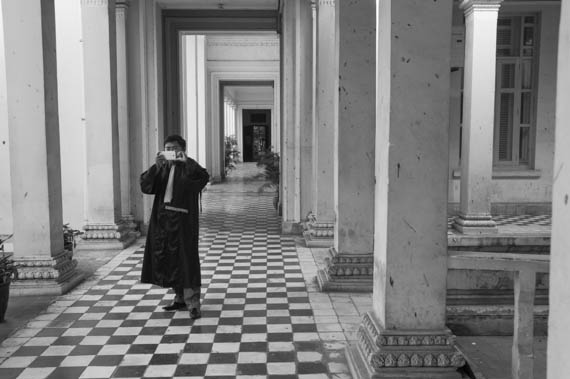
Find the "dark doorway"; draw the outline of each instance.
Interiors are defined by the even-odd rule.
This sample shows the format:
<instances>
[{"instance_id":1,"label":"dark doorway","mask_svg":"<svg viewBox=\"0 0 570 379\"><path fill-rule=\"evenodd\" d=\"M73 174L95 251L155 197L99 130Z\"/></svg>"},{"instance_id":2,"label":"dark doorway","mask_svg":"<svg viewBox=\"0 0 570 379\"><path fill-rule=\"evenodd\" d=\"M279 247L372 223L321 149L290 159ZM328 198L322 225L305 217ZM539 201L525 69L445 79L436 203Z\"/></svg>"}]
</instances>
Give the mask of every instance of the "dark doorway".
<instances>
[{"instance_id":1,"label":"dark doorway","mask_svg":"<svg viewBox=\"0 0 570 379\"><path fill-rule=\"evenodd\" d=\"M265 151L271 147L271 111L268 109L257 109L253 110L243 109L243 162L254 162L258 160L261 153Z\"/></svg>"}]
</instances>

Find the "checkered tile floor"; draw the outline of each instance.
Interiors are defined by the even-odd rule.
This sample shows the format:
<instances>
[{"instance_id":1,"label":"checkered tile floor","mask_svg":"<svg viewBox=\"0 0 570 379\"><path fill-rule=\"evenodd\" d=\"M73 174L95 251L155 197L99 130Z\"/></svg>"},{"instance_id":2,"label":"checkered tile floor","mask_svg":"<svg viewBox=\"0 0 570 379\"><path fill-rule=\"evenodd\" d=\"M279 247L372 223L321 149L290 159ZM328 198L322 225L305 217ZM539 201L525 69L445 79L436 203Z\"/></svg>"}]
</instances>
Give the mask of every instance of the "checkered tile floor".
<instances>
[{"instance_id":1,"label":"checkered tile floor","mask_svg":"<svg viewBox=\"0 0 570 379\"><path fill-rule=\"evenodd\" d=\"M108 273L87 289L72 292L2 344L0 351L0 379L46 378L267 378L271 379L300 378L351 378L347 373L333 373L326 357L334 356L343 358L341 349L332 354L319 335L294 242L291 238L279 235L279 222L272 205L272 197L249 194L218 194L205 192L202 218L200 250L202 261L203 284L202 293L202 319L192 321L187 311L165 312L160 308L171 302L173 295L170 290L139 283L142 253L140 248L122 257Z\"/></svg>"}]
</instances>

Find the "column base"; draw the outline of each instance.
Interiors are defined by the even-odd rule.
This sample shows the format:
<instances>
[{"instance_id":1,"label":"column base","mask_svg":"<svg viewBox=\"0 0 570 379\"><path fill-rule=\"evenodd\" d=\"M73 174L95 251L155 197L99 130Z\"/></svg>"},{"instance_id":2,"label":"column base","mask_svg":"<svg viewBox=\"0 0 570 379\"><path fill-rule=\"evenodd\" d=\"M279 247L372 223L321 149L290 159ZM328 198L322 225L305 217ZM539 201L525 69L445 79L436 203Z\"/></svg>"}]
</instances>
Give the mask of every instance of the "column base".
<instances>
[{"instance_id":1,"label":"column base","mask_svg":"<svg viewBox=\"0 0 570 379\"><path fill-rule=\"evenodd\" d=\"M328 248L334 246L334 222L318 222L314 214L310 213L307 222L304 223L304 229L303 234L305 241L306 246L309 247Z\"/></svg>"},{"instance_id":2,"label":"column base","mask_svg":"<svg viewBox=\"0 0 570 379\"><path fill-rule=\"evenodd\" d=\"M303 228L303 227L300 222L284 221L283 220L281 230L282 228L282 233L288 235L297 235L302 234Z\"/></svg>"},{"instance_id":3,"label":"column base","mask_svg":"<svg viewBox=\"0 0 570 379\"><path fill-rule=\"evenodd\" d=\"M347 347L347 358L353 377L366 378L401 379L405 378L430 379L458 379L463 376L458 370L466 364L465 357L455 348L455 337L448 329L438 330L383 330L370 312L365 315L358 331L358 340Z\"/></svg>"},{"instance_id":4,"label":"column base","mask_svg":"<svg viewBox=\"0 0 570 379\"><path fill-rule=\"evenodd\" d=\"M339 253L333 248L329 248L330 257L326 259L326 267L319 270L317 274L317 280L320 290L324 292L372 292L373 282L373 254L353 254Z\"/></svg>"},{"instance_id":5,"label":"column base","mask_svg":"<svg viewBox=\"0 0 570 379\"><path fill-rule=\"evenodd\" d=\"M76 249L80 251L89 250L121 250L131 245L140 233L133 228L134 223L130 223L128 220L124 221L123 220L117 224L88 224L84 227L85 233L81 236L83 240L79 242Z\"/></svg>"},{"instance_id":6,"label":"column base","mask_svg":"<svg viewBox=\"0 0 570 379\"><path fill-rule=\"evenodd\" d=\"M66 250L52 257L38 256L15 257L14 262L18 270L17 279L13 280L10 287L10 293L16 296L23 295L60 295L65 293L77 286L84 278L84 274L80 273L76 270L77 262L72 256L72 252Z\"/></svg>"},{"instance_id":7,"label":"column base","mask_svg":"<svg viewBox=\"0 0 570 379\"><path fill-rule=\"evenodd\" d=\"M133 215L129 214L127 215L123 215L121 221L122 224L124 224L125 228L135 235L135 239L141 236L141 232L140 232L138 224L136 223Z\"/></svg>"},{"instance_id":8,"label":"column base","mask_svg":"<svg viewBox=\"0 0 570 379\"><path fill-rule=\"evenodd\" d=\"M491 215L471 215L459 214L454 220L453 227L461 233L470 235L477 234L498 234L498 228L496 222L493 220Z\"/></svg>"}]
</instances>

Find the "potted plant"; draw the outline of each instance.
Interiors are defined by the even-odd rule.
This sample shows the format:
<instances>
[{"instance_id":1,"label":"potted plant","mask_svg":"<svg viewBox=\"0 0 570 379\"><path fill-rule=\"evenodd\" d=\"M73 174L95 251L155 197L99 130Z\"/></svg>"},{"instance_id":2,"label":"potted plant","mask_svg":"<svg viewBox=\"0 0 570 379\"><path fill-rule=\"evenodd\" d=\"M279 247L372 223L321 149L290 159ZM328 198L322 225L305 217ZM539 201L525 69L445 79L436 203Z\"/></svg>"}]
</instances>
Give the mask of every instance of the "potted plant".
<instances>
[{"instance_id":1,"label":"potted plant","mask_svg":"<svg viewBox=\"0 0 570 379\"><path fill-rule=\"evenodd\" d=\"M274 152L270 148L260 154L257 164L258 167L263 167L264 171L263 172L265 178L268 182L263 184L259 189L259 192L264 192L268 188L274 189L275 193L273 204L276 210L281 214L279 199L280 164L280 158L278 153Z\"/></svg>"},{"instance_id":2,"label":"potted plant","mask_svg":"<svg viewBox=\"0 0 570 379\"><path fill-rule=\"evenodd\" d=\"M70 227L68 223L63 225L64 248L64 249L72 252L73 253L76 246L76 236L83 234L83 232L79 230L76 230Z\"/></svg>"},{"instance_id":3,"label":"potted plant","mask_svg":"<svg viewBox=\"0 0 570 379\"><path fill-rule=\"evenodd\" d=\"M12 253L4 253L4 242L9 239L11 235L6 238L0 240L0 322L3 322L7 307L8 303L9 295L9 288L11 281L16 275L17 271L12 258Z\"/></svg>"},{"instance_id":4,"label":"potted plant","mask_svg":"<svg viewBox=\"0 0 570 379\"><path fill-rule=\"evenodd\" d=\"M227 176L231 170L235 169L236 165L239 161L240 152L237 147L237 141L236 137L232 135L233 136L225 136L225 175Z\"/></svg>"}]
</instances>

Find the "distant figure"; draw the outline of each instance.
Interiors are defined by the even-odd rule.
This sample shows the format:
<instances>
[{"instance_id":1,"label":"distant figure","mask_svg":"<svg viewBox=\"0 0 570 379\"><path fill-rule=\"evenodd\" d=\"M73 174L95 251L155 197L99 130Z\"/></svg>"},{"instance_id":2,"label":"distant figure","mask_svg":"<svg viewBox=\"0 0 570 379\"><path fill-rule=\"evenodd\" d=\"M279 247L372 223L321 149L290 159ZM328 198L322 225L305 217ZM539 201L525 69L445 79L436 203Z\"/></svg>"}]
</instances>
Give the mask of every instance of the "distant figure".
<instances>
[{"instance_id":1,"label":"distant figure","mask_svg":"<svg viewBox=\"0 0 570 379\"><path fill-rule=\"evenodd\" d=\"M190 307L190 318L196 319L201 317L200 304L201 274L198 248L199 232L199 195L209 180L209 173L195 161L186 155L186 141L178 135L171 135L165 139L163 152L157 153L155 163L139 177L142 193L155 195L147 236L142 269L141 282L172 288L176 295L173 303L162 308L167 311L173 311Z\"/></svg>"}]
</instances>

